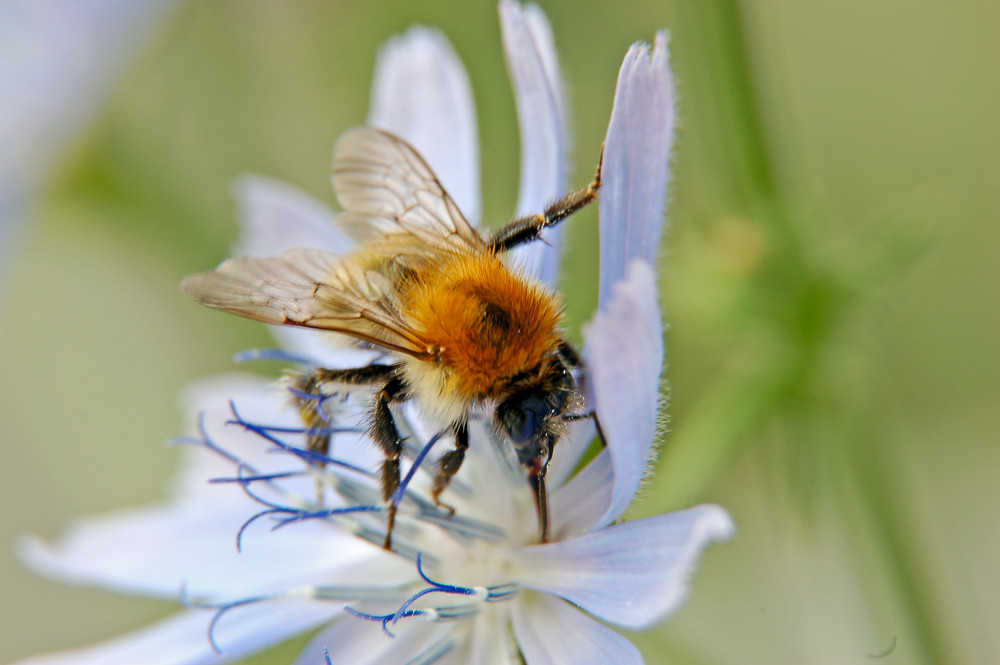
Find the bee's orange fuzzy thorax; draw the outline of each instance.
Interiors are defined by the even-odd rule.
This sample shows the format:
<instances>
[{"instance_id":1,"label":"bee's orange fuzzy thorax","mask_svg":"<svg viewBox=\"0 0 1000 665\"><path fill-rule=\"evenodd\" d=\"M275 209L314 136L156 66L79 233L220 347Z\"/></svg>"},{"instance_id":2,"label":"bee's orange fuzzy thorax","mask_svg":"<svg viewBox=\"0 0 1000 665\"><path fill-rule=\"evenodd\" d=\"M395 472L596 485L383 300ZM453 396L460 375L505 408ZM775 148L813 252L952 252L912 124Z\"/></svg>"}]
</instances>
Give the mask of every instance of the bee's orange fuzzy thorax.
<instances>
[{"instance_id":1,"label":"bee's orange fuzzy thorax","mask_svg":"<svg viewBox=\"0 0 1000 665\"><path fill-rule=\"evenodd\" d=\"M440 349L439 362L447 373L448 391L467 399L496 399L513 377L536 368L545 358L558 348L561 339L558 329L562 314L560 303L553 294L508 268L499 257L491 253L449 255L438 264L420 272L404 296L414 328L420 331L420 337Z\"/></svg>"}]
</instances>

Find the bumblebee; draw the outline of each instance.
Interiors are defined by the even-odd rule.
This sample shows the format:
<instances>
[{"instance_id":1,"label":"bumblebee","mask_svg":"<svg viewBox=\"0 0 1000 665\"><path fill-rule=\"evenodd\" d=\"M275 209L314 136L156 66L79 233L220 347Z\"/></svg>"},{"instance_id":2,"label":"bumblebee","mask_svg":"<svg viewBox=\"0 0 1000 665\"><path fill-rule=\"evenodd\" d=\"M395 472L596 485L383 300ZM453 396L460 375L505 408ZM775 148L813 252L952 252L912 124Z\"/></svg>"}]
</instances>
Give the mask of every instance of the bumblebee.
<instances>
[{"instance_id":1,"label":"bumblebee","mask_svg":"<svg viewBox=\"0 0 1000 665\"><path fill-rule=\"evenodd\" d=\"M359 127L342 134L334 148L332 183L343 210L334 220L359 246L346 256L309 248L289 250L273 258L239 257L227 260L214 270L184 279L182 290L206 306L265 322L313 328L349 336L355 342L384 349L393 361L348 369L319 368L298 378L299 407L308 426L320 426L314 400L308 399L330 384L365 385L373 389L369 423L370 435L386 456L380 472L383 500L388 502L385 548L390 549L397 505L390 501L399 487L403 442L391 406L412 399L443 429L450 428L455 446L440 457L431 492L436 504L451 511L439 498L461 466L469 443L468 420L474 412L490 413L498 439L510 442L535 494L541 542L548 539L549 521L545 476L554 448L581 401L572 371L582 366L580 356L561 331L562 309L558 296L504 261L507 250L538 239L540 232L594 201L600 187L600 164L593 182L534 215L514 219L491 234L482 234L467 221L423 158L405 140L373 127ZM326 454L330 438L314 435L308 445Z\"/></svg>"}]
</instances>

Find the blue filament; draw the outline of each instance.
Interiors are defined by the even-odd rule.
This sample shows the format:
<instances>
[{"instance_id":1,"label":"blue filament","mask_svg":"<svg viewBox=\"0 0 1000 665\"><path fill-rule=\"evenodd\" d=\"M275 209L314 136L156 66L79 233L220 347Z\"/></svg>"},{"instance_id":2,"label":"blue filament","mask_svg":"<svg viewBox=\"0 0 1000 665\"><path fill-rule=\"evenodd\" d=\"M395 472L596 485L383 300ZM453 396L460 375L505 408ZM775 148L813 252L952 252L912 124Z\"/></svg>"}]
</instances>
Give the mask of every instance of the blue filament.
<instances>
[{"instance_id":1,"label":"blue filament","mask_svg":"<svg viewBox=\"0 0 1000 665\"><path fill-rule=\"evenodd\" d=\"M463 596L479 596L484 588L467 587L440 583L429 577L422 568L422 554L418 552L416 561L418 575L431 587L423 589L410 597L393 613L379 615L363 612L350 607L345 607L345 611L358 618L381 622L383 631L390 637L396 637L389 629L389 624L394 624L403 618L432 615L439 620L450 620L463 617L478 611L477 605L468 603L459 605L436 607L432 610L422 609L411 609L413 604L421 598L432 593L442 593ZM508 583L500 585L485 587L486 595L483 599L487 602L497 602L509 599L520 589L516 584Z\"/></svg>"},{"instance_id":2,"label":"blue filament","mask_svg":"<svg viewBox=\"0 0 1000 665\"><path fill-rule=\"evenodd\" d=\"M279 349L249 349L238 353L233 356L233 361L237 363L242 363L260 360L275 360L313 366L317 363L312 359L305 356L295 354Z\"/></svg>"},{"instance_id":3,"label":"blue filament","mask_svg":"<svg viewBox=\"0 0 1000 665\"><path fill-rule=\"evenodd\" d=\"M398 505L404 494L409 483L433 446L443 435L443 430L434 435L420 451L414 460L410 468L394 494L392 495L391 500L394 505Z\"/></svg>"},{"instance_id":4,"label":"blue filament","mask_svg":"<svg viewBox=\"0 0 1000 665\"><path fill-rule=\"evenodd\" d=\"M293 433L304 433L312 430L305 428L276 428L257 424L244 420L237 410L234 402L230 400L230 408L235 420L227 421L227 424L234 424L254 433L273 444L282 450L308 462L324 465L331 465L357 472L367 476L373 475L370 470L312 451L286 443L271 433L273 431L285 431ZM354 428L330 430L336 432L356 432Z\"/></svg>"}]
</instances>

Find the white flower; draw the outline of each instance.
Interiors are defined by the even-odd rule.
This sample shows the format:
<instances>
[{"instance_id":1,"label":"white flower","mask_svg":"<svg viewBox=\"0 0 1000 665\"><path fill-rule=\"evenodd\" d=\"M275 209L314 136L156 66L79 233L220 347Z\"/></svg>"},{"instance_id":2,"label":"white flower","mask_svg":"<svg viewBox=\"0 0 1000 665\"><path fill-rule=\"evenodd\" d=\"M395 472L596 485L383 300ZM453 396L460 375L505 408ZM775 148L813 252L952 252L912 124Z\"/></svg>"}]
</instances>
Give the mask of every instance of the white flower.
<instances>
[{"instance_id":1,"label":"white flower","mask_svg":"<svg viewBox=\"0 0 1000 665\"><path fill-rule=\"evenodd\" d=\"M390 552L383 550L384 520L375 473L379 456L363 432L364 401L345 395L327 396L320 405L330 416L333 459L321 467L303 447L305 434L296 411L275 386L250 377L225 377L200 384L189 395L190 412L198 424L170 503L79 523L57 546L27 541L23 554L36 569L62 579L187 601L188 609L158 625L88 649L32 659L24 663L185 665L235 660L291 636L324 625L296 663L309 664L487 663L570 664L642 663L636 647L598 620L635 630L655 623L679 606L697 556L706 544L730 536L732 525L723 509L710 505L615 525L632 500L648 463L655 435L663 347L653 268L662 222L673 114L665 35L660 33L653 48L633 46L622 67L604 152L604 183L601 200L601 308L585 332L586 385L608 445L574 475L595 433L590 420L579 420L559 443L548 474L551 498L551 542L539 545L533 494L516 462L510 460L482 420L470 422L471 449L444 498L457 509L453 516L435 507L429 497L431 464L421 461L436 439L411 403L398 415L413 447ZM474 113L465 73L443 36L425 29L415 29L386 47L379 61L370 122L407 138L426 158L473 222L478 216L478 159ZM536 211L565 191L566 116L549 26L539 10L501 2L504 42L517 96L523 143L520 211ZM268 180L244 179L238 189L244 227L240 252L271 255L302 245L347 252L351 245L330 223L333 212L298 192ZM370 360L370 352L330 349L314 331L277 329L289 356L325 366L356 366ZM559 248L557 234L519 256L539 278L554 284Z\"/></svg>"}]
</instances>

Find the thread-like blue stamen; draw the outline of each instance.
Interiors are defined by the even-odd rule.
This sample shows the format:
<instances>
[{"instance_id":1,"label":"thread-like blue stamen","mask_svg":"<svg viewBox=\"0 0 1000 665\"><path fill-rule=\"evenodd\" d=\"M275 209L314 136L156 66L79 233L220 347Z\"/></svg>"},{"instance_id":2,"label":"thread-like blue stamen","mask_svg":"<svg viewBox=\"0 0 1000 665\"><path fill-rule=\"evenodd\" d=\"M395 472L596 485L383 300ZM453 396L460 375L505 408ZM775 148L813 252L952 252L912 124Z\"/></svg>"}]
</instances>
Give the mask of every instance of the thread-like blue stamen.
<instances>
[{"instance_id":1,"label":"thread-like blue stamen","mask_svg":"<svg viewBox=\"0 0 1000 665\"><path fill-rule=\"evenodd\" d=\"M251 489L249 480L253 479L240 476L232 481L239 482L245 494L254 501L266 507L265 509L253 515L241 525L236 536L236 547L238 552L242 552L242 537L248 527L260 518L269 515L291 515L277 521L271 530L273 531L294 522L303 521L307 519L324 519L338 515L345 515L366 512L382 512L382 507L373 505L356 505L339 508L316 510L311 510L283 505L268 500L257 494Z\"/></svg>"},{"instance_id":2,"label":"thread-like blue stamen","mask_svg":"<svg viewBox=\"0 0 1000 665\"><path fill-rule=\"evenodd\" d=\"M404 494L408 485L418 469L435 443L443 436L444 432L442 431L434 435L420 451L410 467L410 468L394 494L392 495L391 500L394 505L398 505Z\"/></svg>"},{"instance_id":3,"label":"thread-like blue stamen","mask_svg":"<svg viewBox=\"0 0 1000 665\"><path fill-rule=\"evenodd\" d=\"M270 433L276 429L260 425L244 420L237 410L234 402L230 399L230 407L234 420L227 421L227 424L234 424L254 433L272 443L280 449L306 461L322 465L331 465L357 472L367 476L373 475L370 470L306 449L295 446L285 442ZM306 433L306 427L298 430L290 429L292 433Z\"/></svg>"},{"instance_id":4,"label":"thread-like blue stamen","mask_svg":"<svg viewBox=\"0 0 1000 665\"><path fill-rule=\"evenodd\" d=\"M313 435L348 433L361 433L365 431L363 428L355 427L328 427L316 428L294 427L272 426L256 425L260 429L268 432Z\"/></svg>"},{"instance_id":5,"label":"thread-like blue stamen","mask_svg":"<svg viewBox=\"0 0 1000 665\"><path fill-rule=\"evenodd\" d=\"M453 585L442 584L428 577L423 570L422 565L422 554L418 552L416 562L418 573L423 580L429 584L431 588L421 590L412 596L404 602L392 617L392 623L397 623L417 600L426 595L433 593L443 593L468 596L474 595L478 592L472 588Z\"/></svg>"},{"instance_id":6,"label":"thread-like blue stamen","mask_svg":"<svg viewBox=\"0 0 1000 665\"><path fill-rule=\"evenodd\" d=\"M249 349L238 353L233 356L233 361L237 363L242 363L260 360L275 360L295 363L304 365L315 366L317 361L302 355L298 355L279 349Z\"/></svg>"},{"instance_id":7,"label":"thread-like blue stamen","mask_svg":"<svg viewBox=\"0 0 1000 665\"><path fill-rule=\"evenodd\" d=\"M306 475L307 471L289 471L270 474L247 476L242 476L234 478L226 477L211 478L208 482L212 484L241 483L245 483L261 481L271 481Z\"/></svg>"},{"instance_id":8,"label":"thread-like blue stamen","mask_svg":"<svg viewBox=\"0 0 1000 665\"><path fill-rule=\"evenodd\" d=\"M329 423L333 421L333 414L326 410L324 405L327 400L339 395L339 391L331 394L315 393L303 391L293 387L289 386L288 391L294 396L300 400L306 402L314 402L314 408L322 420ZM341 400L342 403L346 401L347 395L345 394Z\"/></svg>"},{"instance_id":9,"label":"thread-like blue stamen","mask_svg":"<svg viewBox=\"0 0 1000 665\"><path fill-rule=\"evenodd\" d=\"M270 594L240 599L223 603L212 603L192 600L186 596L186 590L182 590L181 602L188 607L193 607L217 610L209 624L207 631L208 640L213 650L220 656L224 655L222 650L216 640L215 633L218 622L225 613L235 608L277 598L282 594Z\"/></svg>"},{"instance_id":10,"label":"thread-like blue stamen","mask_svg":"<svg viewBox=\"0 0 1000 665\"><path fill-rule=\"evenodd\" d=\"M328 648L324 648L323 653L324 651L324 656L325 664L328 665L332 665L332 663Z\"/></svg>"},{"instance_id":11,"label":"thread-like blue stamen","mask_svg":"<svg viewBox=\"0 0 1000 665\"><path fill-rule=\"evenodd\" d=\"M379 615L375 615L357 610L349 606L345 606L344 611L357 618L381 623L383 632L388 636L394 638L395 636L388 628L389 621L393 618L394 614ZM412 610L405 613L404 617L421 616L427 614L427 610Z\"/></svg>"},{"instance_id":12,"label":"thread-like blue stamen","mask_svg":"<svg viewBox=\"0 0 1000 665\"><path fill-rule=\"evenodd\" d=\"M182 444L193 444L202 446L219 455L231 462L237 465L253 470L253 467L235 455L217 445L208 434L205 425L205 414L202 410L198 417L198 430L201 438L187 437L174 437L167 442L173 445Z\"/></svg>"},{"instance_id":13,"label":"thread-like blue stamen","mask_svg":"<svg viewBox=\"0 0 1000 665\"><path fill-rule=\"evenodd\" d=\"M289 517L279 520L272 530L273 531L292 523L312 519L325 519L334 516L362 513L380 512L384 509L378 506L351 506L349 507L312 511L301 510L297 511L288 510L287 512L294 513Z\"/></svg>"},{"instance_id":14,"label":"thread-like blue stamen","mask_svg":"<svg viewBox=\"0 0 1000 665\"><path fill-rule=\"evenodd\" d=\"M413 609L405 611L399 618L408 618L418 616L429 616L435 621L445 621L459 619L476 613L480 610L475 604L467 603L466 604L438 607L430 609ZM383 632L390 637L397 637L389 629L389 624L394 622L395 614L374 615L347 606L343 609L352 616L369 621L381 623Z\"/></svg>"}]
</instances>

